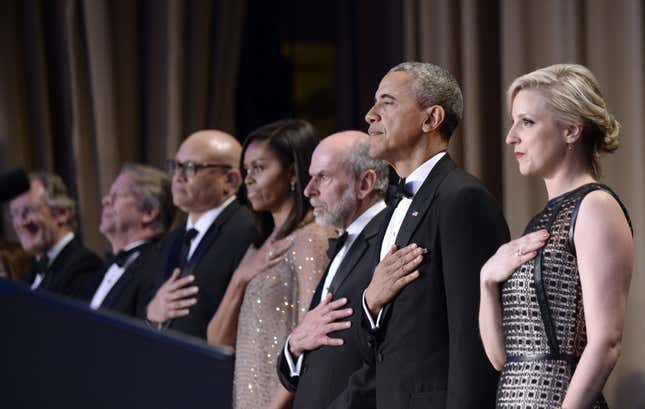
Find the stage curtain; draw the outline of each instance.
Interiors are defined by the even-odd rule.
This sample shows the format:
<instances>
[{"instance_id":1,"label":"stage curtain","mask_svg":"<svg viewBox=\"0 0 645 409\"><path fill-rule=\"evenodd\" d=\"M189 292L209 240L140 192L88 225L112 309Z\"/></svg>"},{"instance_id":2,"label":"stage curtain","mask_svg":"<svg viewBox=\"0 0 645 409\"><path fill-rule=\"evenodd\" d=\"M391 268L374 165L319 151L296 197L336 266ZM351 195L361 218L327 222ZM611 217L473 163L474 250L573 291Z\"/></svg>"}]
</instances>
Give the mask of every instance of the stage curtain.
<instances>
[{"instance_id":1,"label":"stage curtain","mask_svg":"<svg viewBox=\"0 0 645 409\"><path fill-rule=\"evenodd\" d=\"M161 167L165 159L173 156L179 144L189 133L199 129L216 128L232 132L235 127L235 88L245 3L239 0L140 0L136 1L72 0L11 0L0 3L0 170L14 166L55 171L64 178L79 201L82 235L89 246L95 249L106 248L98 229L100 218L100 201L124 162L140 162ZM5 231L10 231L5 218Z\"/></svg>"}]
</instances>

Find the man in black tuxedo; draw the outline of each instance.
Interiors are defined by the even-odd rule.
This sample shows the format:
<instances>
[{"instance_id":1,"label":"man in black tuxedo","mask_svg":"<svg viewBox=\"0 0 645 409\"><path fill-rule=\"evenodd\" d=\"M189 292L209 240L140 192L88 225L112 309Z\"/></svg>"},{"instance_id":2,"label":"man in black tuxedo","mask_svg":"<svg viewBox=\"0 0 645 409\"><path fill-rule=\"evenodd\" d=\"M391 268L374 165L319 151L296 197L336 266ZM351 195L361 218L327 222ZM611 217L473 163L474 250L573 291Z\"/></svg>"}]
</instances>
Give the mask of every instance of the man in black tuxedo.
<instances>
[{"instance_id":1,"label":"man in black tuxedo","mask_svg":"<svg viewBox=\"0 0 645 409\"><path fill-rule=\"evenodd\" d=\"M34 254L29 271L24 279L32 289L44 290L78 299L87 301L91 295L91 291L99 279L102 263L100 258L82 245L74 232L77 226L76 203L69 195L67 187L59 176L52 173L42 171L29 174L30 190L10 202L10 210L13 226L24 249Z\"/></svg>"},{"instance_id":2,"label":"man in black tuxedo","mask_svg":"<svg viewBox=\"0 0 645 409\"><path fill-rule=\"evenodd\" d=\"M221 131L207 130L194 133L182 143L174 159L168 161L168 170L172 175L172 192L174 204L189 215L185 224L169 233L162 243L163 269L167 279L158 290L147 308L147 319L152 322L190 335L205 339L207 326L222 298L232 275L250 244L256 239L257 231L250 211L234 199L242 180L239 169L241 146L235 138Z\"/></svg>"},{"instance_id":3,"label":"man in black tuxedo","mask_svg":"<svg viewBox=\"0 0 645 409\"><path fill-rule=\"evenodd\" d=\"M497 202L478 180L457 167L446 152L450 137L461 119L463 104L460 87L450 73L435 65L423 63L403 63L393 68L382 80L376 93L374 105L366 115L370 137L370 155L390 163L402 178L400 199L392 209L379 238L380 262L364 294L363 307L365 341L361 344L371 352L373 359L366 360L375 368L377 408L467 408L478 409L493 408L498 375L486 358L478 333L479 271L484 263L509 236L508 229Z\"/></svg>"},{"instance_id":4,"label":"man in black tuxedo","mask_svg":"<svg viewBox=\"0 0 645 409\"><path fill-rule=\"evenodd\" d=\"M313 296L310 310L289 337L278 362L278 373L284 386L295 393L293 408L373 407L375 397L373 387L350 390L347 386L353 373L363 366L363 360L358 343L359 339L354 332L359 330L361 294L371 279L372 265L368 263L370 250L376 245L379 226L385 214L384 198L387 187L388 168L385 162L369 158L367 135L361 132L349 131L327 136L314 151L310 167L311 180L305 190L305 195L310 198L316 222L324 226L335 226L346 232L337 239L330 239L329 257L331 261ZM340 321L352 315L348 321Z\"/></svg>"},{"instance_id":5,"label":"man in black tuxedo","mask_svg":"<svg viewBox=\"0 0 645 409\"><path fill-rule=\"evenodd\" d=\"M170 181L165 173L152 167L136 164L125 164L107 194L103 198L103 203L100 231L109 241L112 247L113 256L106 261L102 280L96 289L90 303L91 308L113 310L129 316L144 319L147 305L154 295L162 272L161 257L158 240L170 227L173 221L175 211L172 201Z\"/></svg>"}]
</instances>

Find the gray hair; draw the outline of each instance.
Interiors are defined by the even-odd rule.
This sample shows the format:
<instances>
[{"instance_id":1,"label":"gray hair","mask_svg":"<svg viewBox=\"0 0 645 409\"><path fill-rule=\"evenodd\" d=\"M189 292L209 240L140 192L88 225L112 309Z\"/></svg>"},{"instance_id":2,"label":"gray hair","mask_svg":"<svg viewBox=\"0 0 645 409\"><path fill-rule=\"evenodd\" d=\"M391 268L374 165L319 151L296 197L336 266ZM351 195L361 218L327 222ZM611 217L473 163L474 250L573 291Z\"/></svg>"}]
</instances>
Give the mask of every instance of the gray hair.
<instances>
[{"instance_id":1,"label":"gray hair","mask_svg":"<svg viewBox=\"0 0 645 409\"><path fill-rule=\"evenodd\" d=\"M70 195L67 187L60 176L52 172L41 170L29 173L29 178L31 182L36 181L40 182L44 189L44 200L49 209L54 212L63 211L67 211L70 216L66 224L70 230L75 231L78 227L77 203Z\"/></svg>"},{"instance_id":2,"label":"gray hair","mask_svg":"<svg viewBox=\"0 0 645 409\"><path fill-rule=\"evenodd\" d=\"M350 166L355 177L357 177L364 172L368 170L373 170L376 174L376 181L373 192L374 196L380 199L384 198L387 192L388 184L389 169L387 163L382 160L373 158L369 156L369 142L365 140L356 142L353 146L349 160Z\"/></svg>"},{"instance_id":3,"label":"gray hair","mask_svg":"<svg viewBox=\"0 0 645 409\"><path fill-rule=\"evenodd\" d=\"M163 234L169 229L174 220L175 214L175 210L172 199L171 186L170 180L166 173L152 167L139 164L127 163L121 167L121 173L127 173L130 177L134 186L135 192L140 200L139 209L146 212L155 209L159 210L159 214L152 227L156 234Z\"/></svg>"},{"instance_id":4,"label":"gray hair","mask_svg":"<svg viewBox=\"0 0 645 409\"><path fill-rule=\"evenodd\" d=\"M463 98L461 89L458 83L452 74L444 68L430 63L412 62L404 62L392 68L389 72L406 72L412 74L414 81L414 89L418 105L424 109L434 105L439 105L444 109L445 113L444 120L439 129L440 132L448 141L462 119L463 113Z\"/></svg>"}]
</instances>

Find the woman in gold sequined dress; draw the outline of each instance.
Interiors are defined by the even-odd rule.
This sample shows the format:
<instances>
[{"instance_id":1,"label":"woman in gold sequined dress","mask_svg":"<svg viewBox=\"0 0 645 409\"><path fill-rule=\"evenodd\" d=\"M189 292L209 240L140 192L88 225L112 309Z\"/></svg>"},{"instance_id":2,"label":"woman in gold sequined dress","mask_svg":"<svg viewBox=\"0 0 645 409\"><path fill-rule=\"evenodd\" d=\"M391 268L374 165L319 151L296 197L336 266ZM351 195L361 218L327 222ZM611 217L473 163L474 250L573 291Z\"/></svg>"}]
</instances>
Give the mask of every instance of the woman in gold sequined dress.
<instances>
[{"instance_id":1,"label":"woman in gold sequined dress","mask_svg":"<svg viewBox=\"0 0 645 409\"><path fill-rule=\"evenodd\" d=\"M258 221L260 238L248 251L232 278L223 299L208 328L208 343L233 346L236 351L233 398L233 407L237 409L278 408L286 407L291 399L290 393L280 385L275 368L275 363L286 337L305 314L316 286L328 262L326 254L327 240L334 231L316 225L313 220L309 203L302 193L309 180L308 169L311 156L318 141L314 128L307 122L299 120L283 120L261 127L250 134L244 142L242 154L242 165L246 195Z\"/></svg>"},{"instance_id":2,"label":"woman in gold sequined dress","mask_svg":"<svg viewBox=\"0 0 645 409\"><path fill-rule=\"evenodd\" d=\"M505 142L513 146L521 175L543 177L549 198L543 210L530 221L523 236L502 246L481 269L480 331L489 360L497 369L502 371L497 393L497 408L519 409L528 408L561 408L574 409L607 408L602 389L619 356L627 297L633 266L633 247L631 227L627 213L619 198L606 186L598 183L598 153L613 152L618 146L619 124L608 111L596 80L588 69L579 65L561 64L544 68L517 78L509 88L508 96L513 122Z\"/></svg>"}]
</instances>

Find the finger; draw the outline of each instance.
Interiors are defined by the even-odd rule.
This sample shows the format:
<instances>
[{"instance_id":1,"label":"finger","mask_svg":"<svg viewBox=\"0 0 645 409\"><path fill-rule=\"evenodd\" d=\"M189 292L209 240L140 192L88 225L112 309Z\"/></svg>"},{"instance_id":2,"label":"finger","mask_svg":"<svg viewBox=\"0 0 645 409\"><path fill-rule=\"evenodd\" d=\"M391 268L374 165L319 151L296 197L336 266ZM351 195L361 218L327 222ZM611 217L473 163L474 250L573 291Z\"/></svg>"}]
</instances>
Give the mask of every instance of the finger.
<instances>
[{"instance_id":1,"label":"finger","mask_svg":"<svg viewBox=\"0 0 645 409\"><path fill-rule=\"evenodd\" d=\"M396 252L397 250L397 246L393 244L390 248L391 249L387 252L385 256L381 262L382 263L387 264L397 259L392 257Z\"/></svg>"},{"instance_id":2,"label":"finger","mask_svg":"<svg viewBox=\"0 0 645 409\"><path fill-rule=\"evenodd\" d=\"M183 277L177 280L169 285L168 288L169 291L173 291L180 288L184 287L189 284L193 282L195 278L192 274L185 277Z\"/></svg>"},{"instance_id":3,"label":"finger","mask_svg":"<svg viewBox=\"0 0 645 409\"><path fill-rule=\"evenodd\" d=\"M403 265L404 265L416 262L417 258L426 252L425 248L417 247L401 256L399 260L402 266Z\"/></svg>"},{"instance_id":4,"label":"finger","mask_svg":"<svg viewBox=\"0 0 645 409\"><path fill-rule=\"evenodd\" d=\"M324 337L322 341L321 342L322 345L333 346L341 346L344 344L344 340L340 338L338 338Z\"/></svg>"},{"instance_id":5,"label":"finger","mask_svg":"<svg viewBox=\"0 0 645 409\"><path fill-rule=\"evenodd\" d=\"M278 264L282 261L282 257L280 256L276 256L278 257L274 257L267 260L265 258L265 264L263 270L265 270L273 267Z\"/></svg>"},{"instance_id":6,"label":"finger","mask_svg":"<svg viewBox=\"0 0 645 409\"><path fill-rule=\"evenodd\" d=\"M320 302L312 311L323 311L331 301L333 296L329 291L326 295Z\"/></svg>"},{"instance_id":7,"label":"finger","mask_svg":"<svg viewBox=\"0 0 645 409\"><path fill-rule=\"evenodd\" d=\"M403 262L394 270L390 272L391 277L397 279L406 275L407 275L419 266L423 260L423 258L421 255L417 255L414 259L404 263Z\"/></svg>"},{"instance_id":8,"label":"finger","mask_svg":"<svg viewBox=\"0 0 645 409\"><path fill-rule=\"evenodd\" d=\"M390 257L387 263L389 265L395 265L400 264L401 259L413 252L418 251L419 247L415 242L398 250L394 253ZM385 261L385 257L384 259L383 261Z\"/></svg>"},{"instance_id":9,"label":"finger","mask_svg":"<svg viewBox=\"0 0 645 409\"><path fill-rule=\"evenodd\" d=\"M325 319L329 320L330 321L336 321L339 319L348 317L352 315L354 311L350 308L345 309L332 311L325 315Z\"/></svg>"},{"instance_id":10,"label":"finger","mask_svg":"<svg viewBox=\"0 0 645 409\"><path fill-rule=\"evenodd\" d=\"M343 321L341 322L336 322L327 324L324 326L322 328L323 333L326 334L347 329L351 327L351 322L349 321Z\"/></svg>"},{"instance_id":11,"label":"finger","mask_svg":"<svg viewBox=\"0 0 645 409\"><path fill-rule=\"evenodd\" d=\"M197 300L196 298L188 298L190 299L186 299L170 302L168 303L168 307L170 311L176 310L185 309L196 304Z\"/></svg>"},{"instance_id":12,"label":"finger","mask_svg":"<svg viewBox=\"0 0 645 409\"><path fill-rule=\"evenodd\" d=\"M419 270L415 270L409 274L403 276L397 279L393 284L393 290L397 293L403 288L416 279L420 276L420 274Z\"/></svg>"},{"instance_id":13,"label":"finger","mask_svg":"<svg viewBox=\"0 0 645 409\"><path fill-rule=\"evenodd\" d=\"M181 309L179 310L173 310L168 312L168 318L171 319L183 317L188 315L189 313L189 309Z\"/></svg>"},{"instance_id":14,"label":"finger","mask_svg":"<svg viewBox=\"0 0 645 409\"><path fill-rule=\"evenodd\" d=\"M343 306L348 302L347 298L344 297L337 300L332 301L334 302L329 302L326 307L327 311L330 311L335 310L342 307Z\"/></svg>"},{"instance_id":15,"label":"finger","mask_svg":"<svg viewBox=\"0 0 645 409\"><path fill-rule=\"evenodd\" d=\"M173 301L186 298L192 296L197 293L198 293L199 289L197 286L192 286L185 288L179 289L169 293L167 297L168 302L169 301Z\"/></svg>"}]
</instances>

